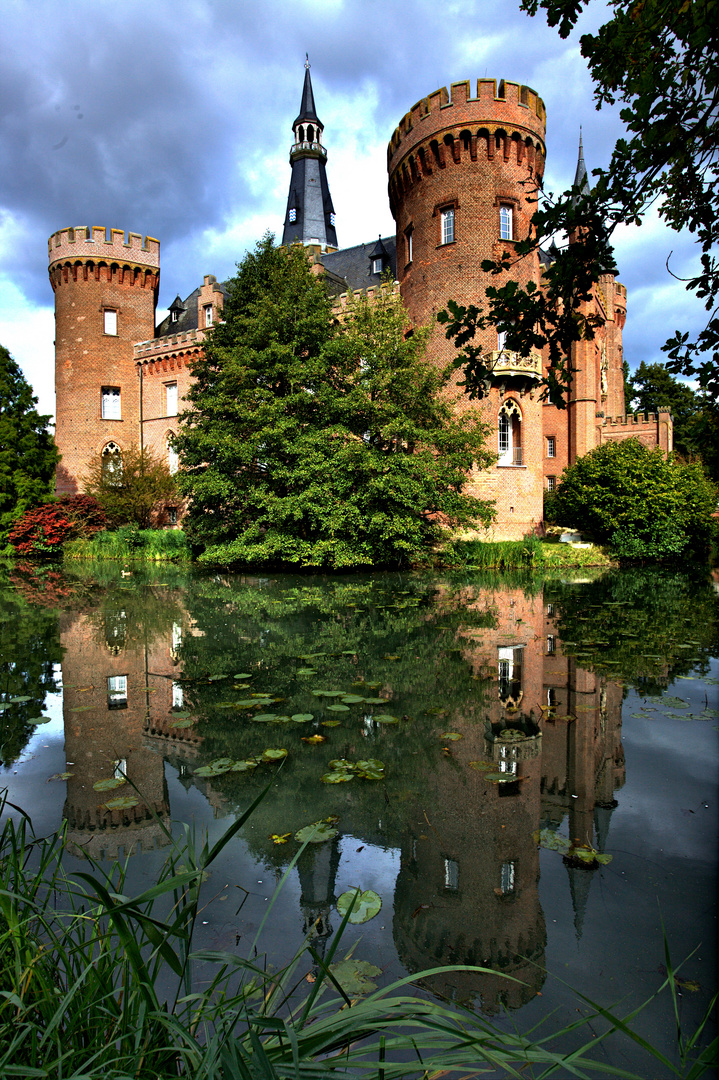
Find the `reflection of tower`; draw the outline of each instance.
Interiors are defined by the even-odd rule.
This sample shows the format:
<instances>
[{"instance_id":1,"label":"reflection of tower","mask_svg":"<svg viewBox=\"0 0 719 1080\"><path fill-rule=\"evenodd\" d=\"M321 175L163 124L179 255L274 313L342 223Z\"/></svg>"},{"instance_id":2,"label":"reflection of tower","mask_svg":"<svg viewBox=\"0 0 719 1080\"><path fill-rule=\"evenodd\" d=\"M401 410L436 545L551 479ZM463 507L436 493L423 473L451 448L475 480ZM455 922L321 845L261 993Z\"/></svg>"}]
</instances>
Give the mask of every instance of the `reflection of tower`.
<instances>
[{"instance_id":1,"label":"reflection of tower","mask_svg":"<svg viewBox=\"0 0 719 1080\"><path fill-rule=\"evenodd\" d=\"M330 842L308 845L298 861L298 871L302 890L300 904L303 916L303 934L309 935L311 943L320 956L324 956L327 941L332 933L330 917L335 901L335 882L340 859L338 838L336 837Z\"/></svg>"}]
</instances>

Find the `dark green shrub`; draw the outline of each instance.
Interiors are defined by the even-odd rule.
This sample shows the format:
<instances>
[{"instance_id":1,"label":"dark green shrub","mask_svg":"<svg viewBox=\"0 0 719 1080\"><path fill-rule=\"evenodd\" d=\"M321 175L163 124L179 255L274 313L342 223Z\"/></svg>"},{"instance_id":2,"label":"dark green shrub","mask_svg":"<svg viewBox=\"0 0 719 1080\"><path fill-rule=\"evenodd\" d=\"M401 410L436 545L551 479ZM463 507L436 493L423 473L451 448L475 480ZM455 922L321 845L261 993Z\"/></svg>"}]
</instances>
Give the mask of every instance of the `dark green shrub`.
<instances>
[{"instance_id":1,"label":"dark green shrub","mask_svg":"<svg viewBox=\"0 0 719 1080\"><path fill-rule=\"evenodd\" d=\"M635 438L620 442L607 443L593 450L564 471L552 505L552 511L558 523L572 526L586 532L599 542L607 542L619 557L635 559L664 559L707 550L715 530L712 513L717 503L717 488L707 477L698 463L681 464L671 457L666 458L658 447L648 449Z\"/></svg>"}]
</instances>

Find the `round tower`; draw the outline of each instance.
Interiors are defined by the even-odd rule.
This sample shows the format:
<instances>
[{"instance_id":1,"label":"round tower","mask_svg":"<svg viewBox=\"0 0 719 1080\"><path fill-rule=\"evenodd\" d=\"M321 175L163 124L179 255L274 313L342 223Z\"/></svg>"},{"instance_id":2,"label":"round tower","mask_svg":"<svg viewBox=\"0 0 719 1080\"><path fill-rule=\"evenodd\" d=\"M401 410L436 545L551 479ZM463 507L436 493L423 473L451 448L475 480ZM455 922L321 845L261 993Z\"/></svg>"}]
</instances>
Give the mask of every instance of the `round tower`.
<instances>
[{"instance_id":1,"label":"round tower","mask_svg":"<svg viewBox=\"0 0 719 1080\"><path fill-rule=\"evenodd\" d=\"M48 245L50 279L55 296L56 334L55 346L56 440L62 459L57 469L56 492L73 494L83 489L83 477L89 465L104 455L110 466L117 463L124 450L139 443L140 402L139 381L133 358L133 343L154 338L160 255L159 241L133 233L112 229L108 238L105 227L63 229L51 235Z\"/></svg>"},{"instance_id":2,"label":"round tower","mask_svg":"<svg viewBox=\"0 0 719 1080\"><path fill-rule=\"evenodd\" d=\"M546 117L544 104L534 90L514 82L479 79L476 96L471 98L469 81L451 84L451 94L444 87L418 102L402 119L388 146L389 203L396 222L397 274L405 304L413 323L432 323L451 298L463 305L475 304L486 309L485 287L500 284L507 278L487 276L481 269L482 261L513 253L516 242L527 237L544 166ZM479 404L457 390L456 410L479 409L494 431L498 466L474 478L470 490L481 497L495 499L498 510L494 538L518 538L542 521L543 461L542 409L536 390L543 371L539 355L521 356L506 351L494 328L487 328L477 338L495 365L494 389ZM517 262L507 276L523 285L540 282L540 260L536 253ZM443 328L435 323L429 354L443 365L457 354L453 343L446 341Z\"/></svg>"}]
</instances>

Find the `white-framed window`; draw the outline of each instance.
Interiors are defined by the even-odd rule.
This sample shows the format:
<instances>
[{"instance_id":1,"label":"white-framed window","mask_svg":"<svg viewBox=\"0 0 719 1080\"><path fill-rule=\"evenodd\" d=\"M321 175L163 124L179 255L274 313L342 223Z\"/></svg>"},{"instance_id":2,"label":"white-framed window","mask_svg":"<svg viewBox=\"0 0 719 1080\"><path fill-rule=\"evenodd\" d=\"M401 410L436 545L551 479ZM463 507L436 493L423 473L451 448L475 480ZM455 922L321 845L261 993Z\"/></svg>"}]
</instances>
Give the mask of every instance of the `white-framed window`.
<instances>
[{"instance_id":1,"label":"white-framed window","mask_svg":"<svg viewBox=\"0 0 719 1080\"><path fill-rule=\"evenodd\" d=\"M413 260L413 228L410 227L405 233L406 241L406 263L411 263Z\"/></svg>"},{"instance_id":2,"label":"white-framed window","mask_svg":"<svg viewBox=\"0 0 719 1080\"><path fill-rule=\"evenodd\" d=\"M104 311L104 333L107 335L117 336L118 331L117 326L117 311L114 309L106 309Z\"/></svg>"},{"instance_id":3,"label":"white-framed window","mask_svg":"<svg viewBox=\"0 0 719 1080\"><path fill-rule=\"evenodd\" d=\"M457 891L459 886L459 865L458 861L448 858L444 858L444 888L453 891Z\"/></svg>"},{"instance_id":4,"label":"white-framed window","mask_svg":"<svg viewBox=\"0 0 719 1080\"><path fill-rule=\"evenodd\" d=\"M513 240L513 207L503 204L500 208L500 238L504 240Z\"/></svg>"},{"instance_id":5,"label":"white-framed window","mask_svg":"<svg viewBox=\"0 0 719 1080\"><path fill-rule=\"evenodd\" d=\"M177 682L172 682L172 708L182 708L184 701L183 687Z\"/></svg>"},{"instance_id":6,"label":"white-framed window","mask_svg":"<svg viewBox=\"0 0 719 1080\"><path fill-rule=\"evenodd\" d=\"M120 675L118 676L112 676L107 678L107 705L108 709L118 709L127 708L127 675Z\"/></svg>"},{"instance_id":7,"label":"white-framed window","mask_svg":"<svg viewBox=\"0 0 719 1080\"><path fill-rule=\"evenodd\" d=\"M502 864L500 880L500 888L503 895L514 892L515 886L515 861L507 861Z\"/></svg>"},{"instance_id":8,"label":"white-framed window","mask_svg":"<svg viewBox=\"0 0 719 1080\"><path fill-rule=\"evenodd\" d=\"M375 274L382 274L382 257L373 259L372 272Z\"/></svg>"},{"instance_id":9,"label":"white-framed window","mask_svg":"<svg viewBox=\"0 0 719 1080\"><path fill-rule=\"evenodd\" d=\"M182 644L182 629L181 625L177 623L173 623L172 632L172 651L177 652Z\"/></svg>"},{"instance_id":10,"label":"white-framed window","mask_svg":"<svg viewBox=\"0 0 719 1080\"><path fill-rule=\"evenodd\" d=\"M165 384L166 410L166 416L176 416L178 409L178 389L176 381L174 382Z\"/></svg>"},{"instance_id":11,"label":"white-framed window","mask_svg":"<svg viewBox=\"0 0 719 1080\"><path fill-rule=\"evenodd\" d=\"M115 759L113 765L113 779L125 779L127 776L127 758L123 759Z\"/></svg>"},{"instance_id":12,"label":"white-framed window","mask_svg":"<svg viewBox=\"0 0 719 1080\"><path fill-rule=\"evenodd\" d=\"M103 449L101 457L103 476L108 483L120 485L122 481L123 467L123 462L121 448L113 442L109 442Z\"/></svg>"},{"instance_id":13,"label":"white-framed window","mask_svg":"<svg viewBox=\"0 0 719 1080\"><path fill-rule=\"evenodd\" d=\"M547 444L547 457L552 458L556 456L556 436L547 436L546 442Z\"/></svg>"},{"instance_id":14,"label":"white-framed window","mask_svg":"<svg viewBox=\"0 0 719 1080\"><path fill-rule=\"evenodd\" d=\"M290 208L288 219L289 223L295 223L297 218L297 212L295 208Z\"/></svg>"},{"instance_id":15,"label":"white-framed window","mask_svg":"<svg viewBox=\"0 0 719 1080\"><path fill-rule=\"evenodd\" d=\"M547 635L547 654L555 654L556 650L556 639L554 635Z\"/></svg>"},{"instance_id":16,"label":"white-framed window","mask_svg":"<svg viewBox=\"0 0 719 1080\"><path fill-rule=\"evenodd\" d=\"M121 391L119 387L101 387L101 415L103 419L121 419Z\"/></svg>"},{"instance_id":17,"label":"white-framed window","mask_svg":"<svg viewBox=\"0 0 719 1080\"><path fill-rule=\"evenodd\" d=\"M547 616L552 617L555 615L555 605L553 602L549 602L546 607L547 612Z\"/></svg>"},{"instance_id":18,"label":"white-framed window","mask_svg":"<svg viewBox=\"0 0 719 1080\"><path fill-rule=\"evenodd\" d=\"M556 490L556 476L547 476L547 490L551 492Z\"/></svg>"},{"instance_id":19,"label":"white-framed window","mask_svg":"<svg viewBox=\"0 0 719 1080\"><path fill-rule=\"evenodd\" d=\"M454 242L455 238L455 209L452 207L441 211L441 244L448 244Z\"/></svg>"},{"instance_id":20,"label":"white-framed window","mask_svg":"<svg viewBox=\"0 0 719 1080\"><path fill-rule=\"evenodd\" d=\"M503 352L505 348L506 338L506 331L497 331L497 352Z\"/></svg>"},{"instance_id":21,"label":"white-framed window","mask_svg":"<svg viewBox=\"0 0 719 1080\"><path fill-rule=\"evenodd\" d=\"M213 326L213 306L210 304L204 306L204 326L207 328Z\"/></svg>"},{"instance_id":22,"label":"white-framed window","mask_svg":"<svg viewBox=\"0 0 719 1080\"><path fill-rule=\"evenodd\" d=\"M511 450L511 437L512 431L510 418L505 412L501 412L499 417L498 446L500 459L505 458Z\"/></svg>"},{"instance_id":23,"label":"white-framed window","mask_svg":"<svg viewBox=\"0 0 719 1080\"><path fill-rule=\"evenodd\" d=\"M174 323L178 321L179 319L179 310L174 308L171 312L171 322Z\"/></svg>"}]
</instances>

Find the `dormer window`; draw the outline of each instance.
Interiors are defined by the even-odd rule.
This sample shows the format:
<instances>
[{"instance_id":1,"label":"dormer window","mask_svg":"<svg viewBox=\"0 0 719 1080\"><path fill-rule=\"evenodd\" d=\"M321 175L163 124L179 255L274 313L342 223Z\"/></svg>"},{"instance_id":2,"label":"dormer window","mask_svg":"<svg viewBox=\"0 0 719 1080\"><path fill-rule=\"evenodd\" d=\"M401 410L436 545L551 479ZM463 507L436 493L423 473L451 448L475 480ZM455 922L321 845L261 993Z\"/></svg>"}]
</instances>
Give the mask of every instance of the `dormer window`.
<instances>
[{"instance_id":1,"label":"dormer window","mask_svg":"<svg viewBox=\"0 0 719 1080\"><path fill-rule=\"evenodd\" d=\"M381 274L383 267L381 258L374 258L372 264L372 274Z\"/></svg>"},{"instance_id":2,"label":"dormer window","mask_svg":"<svg viewBox=\"0 0 719 1080\"><path fill-rule=\"evenodd\" d=\"M289 210L289 223L295 223L297 218L297 210L293 208Z\"/></svg>"},{"instance_id":3,"label":"dormer window","mask_svg":"<svg viewBox=\"0 0 719 1080\"><path fill-rule=\"evenodd\" d=\"M172 323L176 323L178 321L179 317L179 312L176 308L171 311L171 321Z\"/></svg>"}]
</instances>

